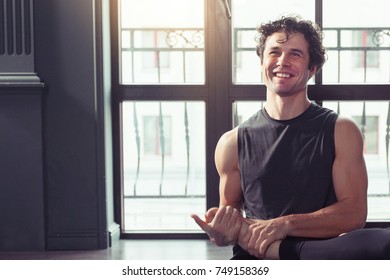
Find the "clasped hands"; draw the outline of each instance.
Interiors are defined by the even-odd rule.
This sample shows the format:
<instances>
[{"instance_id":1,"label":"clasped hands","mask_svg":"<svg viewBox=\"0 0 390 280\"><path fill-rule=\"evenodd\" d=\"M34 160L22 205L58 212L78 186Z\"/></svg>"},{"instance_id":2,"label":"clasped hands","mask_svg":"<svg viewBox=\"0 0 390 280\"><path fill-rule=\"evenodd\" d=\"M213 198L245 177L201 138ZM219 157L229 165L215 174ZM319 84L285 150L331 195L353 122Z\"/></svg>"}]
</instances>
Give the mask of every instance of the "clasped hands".
<instances>
[{"instance_id":1,"label":"clasped hands","mask_svg":"<svg viewBox=\"0 0 390 280\"><path fill-rule=\"evenodd\" d=\"M218 246L224 246L238 244L250 254L260 259L265 257L267 249L273 242L284 239L287 235L283 222L278 219L264 220L250 219L244 218L238 210L230 206L221 206L218 208L212 208L207 211L205 215L205 220L203 220L196 215L195 214L191 216L200 227L204 231L207 233L211 241Z\"/></svg>"}]
</instances>

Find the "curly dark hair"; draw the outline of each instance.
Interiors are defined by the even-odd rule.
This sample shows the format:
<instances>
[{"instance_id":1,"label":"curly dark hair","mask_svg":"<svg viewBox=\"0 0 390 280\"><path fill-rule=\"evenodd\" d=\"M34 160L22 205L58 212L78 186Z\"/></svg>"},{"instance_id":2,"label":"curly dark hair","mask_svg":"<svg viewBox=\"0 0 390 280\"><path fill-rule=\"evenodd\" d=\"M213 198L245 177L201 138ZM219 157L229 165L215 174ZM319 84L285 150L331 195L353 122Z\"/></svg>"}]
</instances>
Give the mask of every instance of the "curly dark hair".
<instances>
[{"instance_id":1,"label":"curly dark hair","mask_svg":"<svg viewBox=\"0 0 390 280\"><path fill-rule=\"evenodd\" d=\"M309 69L312 69L313 65L317 67L317 72L320 70L325 62L325 49L322 44L323 37L323 33L319 26L312 22L307 20L303 20L298 16L286 16L288 17L283 17L278 20L267 23L262 24L256 29L258 33L256 39L257 44L256 47L256 52L259 57L263 62L263 54L265 46L266 39L271 35L276 32L283 31L286 35L286 42L292 33L296 33L298 32L303 34L309 46L309 54L310 56Z\"/></svg>"}]
</instances>

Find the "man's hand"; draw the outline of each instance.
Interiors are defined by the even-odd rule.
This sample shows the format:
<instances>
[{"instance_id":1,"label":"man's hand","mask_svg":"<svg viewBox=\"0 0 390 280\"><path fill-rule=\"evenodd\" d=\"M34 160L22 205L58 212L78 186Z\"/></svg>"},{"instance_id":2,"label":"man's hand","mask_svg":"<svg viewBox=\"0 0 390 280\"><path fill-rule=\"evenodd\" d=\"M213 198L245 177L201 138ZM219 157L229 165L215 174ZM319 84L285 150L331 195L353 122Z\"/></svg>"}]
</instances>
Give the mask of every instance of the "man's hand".
<instances>
[{"instance_id":1,"label":"man's hand","mask_svg":"<svg viewBox=\"0 0 390 280\"><path fill-rule=\"evenodd\" d=\"M269 246L275 241L284 239L287 235L288 231L288 224L281 218L275 218L277 219L265 220L258 220L246 219L246 221L249 225L248 229L244 237L240 241L240 245L242 244L243 249L248 251L248 253L260 259L264 258L264 257Z\"/></svg>"},{"instance_id":2,"label":"man's hand","mask_svg":"<svg viewBox=\"0 0 390 280\"><path fill-rule=\"evenodd\" d=\"M204 231L207 233L211 241L216 245L221 246L234 245L237 241L238 237L241 227L242 221L242 217L240 211L230 206L221 206L218 208L212 208L208 210L205 216L205 220L203 220L194 214L191 216L200 227Z\"/></svg>"}]
</instances>

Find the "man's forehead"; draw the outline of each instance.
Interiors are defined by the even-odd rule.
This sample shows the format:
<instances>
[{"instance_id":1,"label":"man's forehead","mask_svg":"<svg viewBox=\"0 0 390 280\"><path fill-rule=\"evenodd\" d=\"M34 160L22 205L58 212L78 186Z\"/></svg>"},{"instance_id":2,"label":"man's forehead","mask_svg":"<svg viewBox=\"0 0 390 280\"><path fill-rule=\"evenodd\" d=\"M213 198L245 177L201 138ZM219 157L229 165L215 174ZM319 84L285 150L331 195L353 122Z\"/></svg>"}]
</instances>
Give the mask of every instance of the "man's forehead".
<instances>
[{"instance_id":1,"label":"man's forehead","mask_svg":"<svg viewBox=\"0 0 390 280\"><path fill-rule=\"evenodd\" d=\"M266 41L266 48L270 48L285 47L303 49L307 50L308 48L308 44L303 34L301 33L291 33L287 35L285 32L281 31L280 32L276 32L269 36Z\"/></svg>"}]
</instances>

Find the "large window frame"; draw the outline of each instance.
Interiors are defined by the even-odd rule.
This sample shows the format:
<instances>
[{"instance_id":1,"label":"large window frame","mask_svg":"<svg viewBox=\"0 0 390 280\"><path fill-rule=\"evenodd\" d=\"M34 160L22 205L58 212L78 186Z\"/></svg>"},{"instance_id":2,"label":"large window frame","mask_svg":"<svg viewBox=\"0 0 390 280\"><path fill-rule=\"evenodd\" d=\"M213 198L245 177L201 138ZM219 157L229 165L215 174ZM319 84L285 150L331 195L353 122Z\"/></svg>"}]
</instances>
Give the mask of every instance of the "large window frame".
<instances>
[{"instance_id":1,"label":"large window frame","mask_svg":"<svg viewBox=\"0 0 390 280\"><path fill-rule=\"evenodd\" d=\"M118 223L123 224L122 180L121 133L121 105L123 101L143 101L147 100L170 101L204 101L206 106L206 192L207 208L217 206L219 202L219 195L218 191L219 179L214 163L214 151L217 141L224 132L231 129L233 125L233 103L239 101L265 101L266 89L265 85L234 84L232 80L232 45L231 22L224 1L219 0L211 1L205 1L205 53L206 81L205 85L120 85L119 61L118 0L114 0L111 4L112 88L113 129L114 151L114 179L115 219ZM390 101L390 84L322 84L322 72L316 75L314 84L309 85L309 98L321 105L325 101ZM206 238L205 234L140 233L122 233L121 238ZM322 0L316 0L315 21L322 27ZM367 227L382 227L389 226L390 222L367 222Z\"/></svg>"}]
</instances>

